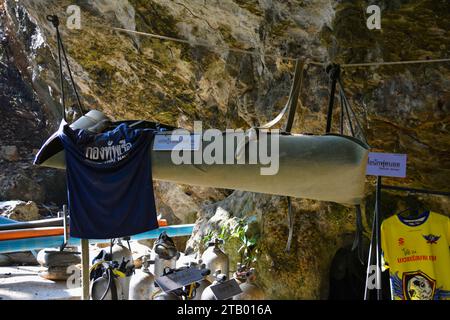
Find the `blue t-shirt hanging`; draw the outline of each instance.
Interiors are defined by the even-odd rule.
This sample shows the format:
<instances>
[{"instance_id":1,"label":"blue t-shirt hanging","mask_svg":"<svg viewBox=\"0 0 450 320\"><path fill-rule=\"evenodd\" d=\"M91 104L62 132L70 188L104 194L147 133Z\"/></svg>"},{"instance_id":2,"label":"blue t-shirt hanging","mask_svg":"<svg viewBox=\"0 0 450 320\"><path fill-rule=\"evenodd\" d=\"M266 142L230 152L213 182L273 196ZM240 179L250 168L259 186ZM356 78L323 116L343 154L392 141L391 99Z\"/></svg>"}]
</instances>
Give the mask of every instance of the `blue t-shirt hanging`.
<instances>
[{"instance_id":1,"label":"blue t-shirt hanging","mask_svg":"<svg viewBox=\"0 0 450 320\"><path fill-rule=\"evenodd\" d=\"M104 133L93 133L83 129L73 129L62 122L59 136L65 148L65 153L69 211L70 215L70 236L87 239L105 239L123 237L140 233L158 228L154 197L149 149L154 137L154 130L146 129L133 129L124 123L112 130Z\"/></svg>"}]
</instances>

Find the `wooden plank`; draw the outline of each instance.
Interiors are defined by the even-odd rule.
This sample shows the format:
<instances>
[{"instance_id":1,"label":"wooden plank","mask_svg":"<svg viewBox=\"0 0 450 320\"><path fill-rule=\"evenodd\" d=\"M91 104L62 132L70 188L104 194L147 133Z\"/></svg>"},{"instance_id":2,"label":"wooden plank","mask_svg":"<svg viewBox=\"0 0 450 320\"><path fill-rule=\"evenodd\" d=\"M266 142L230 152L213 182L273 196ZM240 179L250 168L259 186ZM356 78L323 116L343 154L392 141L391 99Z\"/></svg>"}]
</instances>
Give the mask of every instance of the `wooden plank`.
<instances>
[{"instance_id":1,"label":"wooden plank","mask_svg":"<svg viewBox=\"0 0 450 320\"><path fill-rule=\"evenodd\" d=\"M87 239L82 239L81 242L81 250L82 256L81 254L82 264L82 300L89 300L89 269L90 265L89 260L89 240Z\"/></svg>"}]
</instances>

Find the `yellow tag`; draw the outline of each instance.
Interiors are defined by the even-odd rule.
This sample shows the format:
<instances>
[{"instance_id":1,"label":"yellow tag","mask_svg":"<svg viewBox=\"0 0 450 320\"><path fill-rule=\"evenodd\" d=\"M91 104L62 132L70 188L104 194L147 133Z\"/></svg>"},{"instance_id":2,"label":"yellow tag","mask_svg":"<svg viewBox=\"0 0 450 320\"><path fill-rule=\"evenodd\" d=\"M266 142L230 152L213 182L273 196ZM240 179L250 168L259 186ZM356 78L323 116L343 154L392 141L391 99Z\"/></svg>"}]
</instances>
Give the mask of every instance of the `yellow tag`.
<instances>
[{"instance_id":1,"label":"yellow tag","mask_svg":"<svg viewBox=\"0 0 450 320\"><path fill-rule=\"evenodd\" d=\"M114 268L113 273L119 277L123 278L126 277L125 273L122 272L116 269L115 270Z\"/></svg>"}]
</instances>

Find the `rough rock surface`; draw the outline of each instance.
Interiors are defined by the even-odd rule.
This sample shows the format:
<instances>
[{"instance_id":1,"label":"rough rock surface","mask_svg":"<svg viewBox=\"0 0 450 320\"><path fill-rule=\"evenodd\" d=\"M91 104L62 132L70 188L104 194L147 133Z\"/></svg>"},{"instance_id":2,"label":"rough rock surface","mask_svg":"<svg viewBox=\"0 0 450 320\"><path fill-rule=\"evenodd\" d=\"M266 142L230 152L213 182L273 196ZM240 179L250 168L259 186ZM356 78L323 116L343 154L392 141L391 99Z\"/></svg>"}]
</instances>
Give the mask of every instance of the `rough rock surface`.
<instances>
[{"instance_id":1,"label":"rough rock surface","mask_svg":"<svg viewBox=\"0 0 450 320\"><path fill-rule=\"evenodd\" d=\"M20 221L29 221L36 220L40 219L39 209L35 202L30 201L26 202L22 201L5 201L0 203L0 215L1 215L9 219Z\"/></svg>"},{"instance_id":2,"label":"rough rock surface","mask_svg":"<svg viewBox=\"0 0 450 320\"><path fill-rule=\"evenodd\" d=\"M74 248L67 248L62 252L57 249L42 249L37 255L37 260L40 265L44 267L66 267L71 265L75 265L81 263L81 259L80 254L76 251L76 247Z\"/></svg>"},{"instance_id":3,"label":"rough rock surface","mask_svg":"<svg viewBox=\"0 0 450 320\"><path fill-rule=\"evenodd\" d=\"M128 0L115 1L90 0L76 2L82 10L82 30L69 30L62 22L61 31L84 106L102 110L114 119L146 119L191 128L194 120L204 120L204 126L222 129L258 125L272 118L282 108L289 90L294 62L266 56L245 55L222 48L229 47L296 58L304 56L317 61L342 63L407 60L449 57L449 2L436 0L378 1L382 9L382 30L367 30L365 9L373 1L278 1ZM211 230L218 230L225 225L236 225L241 218L250 222L249 232L259 237L256 266L259 282L269 298L326 298L328 290L328 271L332 257L338 248L352 241L354 214L352 209L335 204L296 199L293 203L295 215L295 231L291 253L283 252L287 236L286 201L281 197L241 192L227 192L181 186L161 182L156 185L158 208L172 222L192 222L197 216L198 224L188 246L191 250L202 247L201 238ZM50 8L62 18L67 17L66 8L74 1L32 0L18 2L7 0L3 9L2 27L7 35L2 47L1 90L10 94L1 96L1 118L11 119L2 123L2 145L17 147L18 152L0 159L0 200L15 199L45 201L64 188L57 170L31 169L29 165L33 152L56 127L60 117L59 88L54 31L44 17ZM450 64L424 64L420 65L359 68L345 68L343 72L344 84L370 144L378 151L408 153L408 177L404 179L386 179L386 183L448 190L450 141L449 136ZM327 75L321 67L309 66L301 97L303 107L298 112L293 132L323 133L328 95ZM441 197L410 196L385 192L383 210L386 216L405 206L405 198L410 203L424 204L433 210L448 214L449 202ZM218 46L214 49L171 42L115 31L110 27L116 27L160 34ZM368 177L366 212L373 212L373 179ZM227 245L234 264L238 261L237 243L232 241ZM69 117L76 116L73 93L68 95ZM367 229L371 222L368 214L364 222Z\"/></svg>"},{"instance_id":4,"label":"rough rock surface","mask_svg":"<svg viewBox=\"0 0 450 320\"><path fill-rule=\"evenodd\" d=\"M49 117L48 110L41 101L38 93L32 85L28 65L26 61L27 53L21 48L28 45L32 48L41 42L35 33L36 29L23 13L16 13L22 24L17 26L27 38L16 39L11 34L12 30L5 26L10 22L5 16L5 10L1 8L0 31L0 116L1 120L0 127L0 201L17 199L35 201L39 203L62 202L65 197L64 187L65 189L64 172L33 167L32 162L35 154L42 143L50 134L57 123L54 118ZM31 52L28 58L33 59Z\"/></svg>"},{"instance_id":5,"label":"rough rock surface","mask_svg":"<svg viewBox=\"0 0 450 320\"><path fill-rule=\"evenodd\" d=\"M36 257L32 254L33 253L29 251L27 252L26 252L4 253L0 254L0 266L25 265L38 265L38 263Z\"/></svg>"}]
</instances>

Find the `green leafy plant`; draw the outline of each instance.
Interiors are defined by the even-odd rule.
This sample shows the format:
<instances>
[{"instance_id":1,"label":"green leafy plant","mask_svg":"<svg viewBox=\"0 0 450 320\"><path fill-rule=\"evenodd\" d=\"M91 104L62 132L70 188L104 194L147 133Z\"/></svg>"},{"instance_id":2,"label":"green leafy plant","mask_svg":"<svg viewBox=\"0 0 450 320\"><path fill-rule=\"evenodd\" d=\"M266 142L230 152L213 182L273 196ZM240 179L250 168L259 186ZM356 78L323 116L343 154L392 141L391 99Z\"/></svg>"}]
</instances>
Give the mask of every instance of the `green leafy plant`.
<instances>
[{"instance_id":1,"label":"green leafy plant","mask_svg":"<svg viewBox=\"0 0 450 320\"><path fill-rule=\"evenodd\" d=\"M231 235L232 238L237 238L240 244L240 248L238 249L238 253L240 253L241 259L240 263L248 269L256 261L257 255L257 237L248 237L247 233L249 225L246 221L241 220L235 227Z\"/></svg>"},{"instance_id":2,"label":"green leafy plant","mask_svg":"<svg viewBox=\"0 0 450 320\"><path fill-rule=\"evenodd\" d=\"M204 247L207 247L209 242L212 241L216 234L214 231L210 230L206 235L204 235L201 241Z\"/></svg>"},{"instance_id":3,"label":"green leafy plant","mask_svg":"<svg viewBox=\"0 0 450 320\"><path fill-rule=\"evenodd\" d=\"M248 222L244 220L239 220L237 224L233 226L227 225L223 225L219 231L215 231L211 230L203 237L202 242L205 247L207 247L209 242L215 238L219 238L227 242L233 240L237 240L239 247L238 252L240 255L240 263L246 268L250 268L252 264L256 262L258 252L257 247L257 237L249 237L247 233L249 226Z\"/></svg>"}]
</instances>

